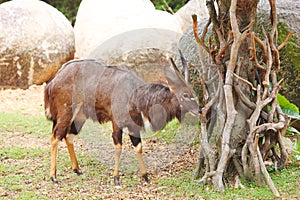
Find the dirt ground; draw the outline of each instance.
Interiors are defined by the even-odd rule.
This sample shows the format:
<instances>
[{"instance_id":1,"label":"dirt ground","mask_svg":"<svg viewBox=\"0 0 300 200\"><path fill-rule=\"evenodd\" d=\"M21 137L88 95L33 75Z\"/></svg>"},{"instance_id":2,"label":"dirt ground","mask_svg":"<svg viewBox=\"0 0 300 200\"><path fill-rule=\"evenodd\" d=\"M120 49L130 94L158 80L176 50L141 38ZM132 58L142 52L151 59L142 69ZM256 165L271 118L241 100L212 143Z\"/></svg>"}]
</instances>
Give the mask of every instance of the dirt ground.
<instances>
[{"instance_id":1,"label":"dirt ground","mask_svg":"<svg viewBox=\"0 0 300 200\"><path fill-rule=\"evenodd\" d=\"M35 116L44 115L43 106L43 93L44 85L40 86L32 85L34 86L32 86L25 90L21 89L12 89L0 90L0 112L11 113L15 112L15 111L19 110L25 115L30 115Z\"/></svg>"}]
</instances>

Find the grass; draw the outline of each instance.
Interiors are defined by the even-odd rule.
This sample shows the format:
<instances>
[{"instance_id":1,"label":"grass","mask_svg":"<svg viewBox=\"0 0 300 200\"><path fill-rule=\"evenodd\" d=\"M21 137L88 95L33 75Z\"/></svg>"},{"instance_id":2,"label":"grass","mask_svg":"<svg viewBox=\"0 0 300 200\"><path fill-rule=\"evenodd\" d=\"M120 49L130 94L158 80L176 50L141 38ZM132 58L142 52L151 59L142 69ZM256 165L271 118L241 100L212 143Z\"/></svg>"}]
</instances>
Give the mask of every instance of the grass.
<instances>
[{"instance_id":1,"label":"grass","mask_svg":"<svg viewBox=\"0 0 300 200\"><path fill-rule=\"evenodd\" d=\"M197 185L196 181L191 180L191 177L194 175L188 170L181 172L180 176L176 176L176 179L169 177L164 177L159 179L158 181L159 186L164 186L165 190L173 196L171 197L180 197L184 196L188 199L198 199L202 198L207 199L276 199L271 191L267 186L257 187L254 183L250 183L246 181L242 181L243 185L247 188L243 189L238 189L228 188L223 194L213 188L212 185ZM271 176L273 180L275 185L279 190L280 194L284 197L290 199L296 199L300 197L300 190L299 192L300 184L300 172L299 167L294 166L290 166L281 171L272 173Z\"/></svg>"},{"instance_id":2,"label":"grass","mask_svg":"<svg viewBox=\"0 0 300 200\"><path fill-rule=\"evenodd\" d=\"M15 135L27 137L33 140L49 141L52 124L43 117L39 117L25 116L17 112L13 114L6 114L0 113L0 132L5 134L0 134L0 199L133 199L131 198L140 199L274 199L274 196L268 187L258 187L253 183L242 181L246 188L244 189L235 189L229 188L223 193L218 192L210 185L197 185L197 181L191 179L193 173L194 167L183 168L180 172L172 172L157 176L152 175L152 182L149 184L142 183L139 178L139 174L135 171L123 169L124 176L121 177L123 188L118 190L113 186L112 175L112 166L103 162L94 154L83 148L77 147L77 156L82 170L84 174L80 176L75 175L70 168L70 162L66 148L60 148L59 153L57 173L60 184L58 186L54 185L49 181L50 147L36 147L22 144L17 141L11 145L2 145L4 140L8 137L14 138ZM296 159L293 159L293 164L282 170L270 173L272 178L283 199L296 199L300 197L299 191L300 175L299 164ZM175 120L170 123L165 129L155 135L156 139L162 141L166 145L173 142L189 142L192 146L195 141L195 136L192 136L188 139L179 138L178 134L187 130L194 129L193 123L188 123L182 126ZM99 126L94 127L89 121L82 132L99 133ZM109 129L111 129L110 124L104 125L106 134L100 134L102 139L106 139L111 141ZM94 135L81 135L82 139L92 140ZM97 140L93 141L96 145Z\"/></svg>"},{"instance_id":3,"label":"grass","mask_svg":"<svg viewBox=\"0 0 300 200\"><path fill-rule=\"evenodd\" d=\"M33 135L40 138L46 137L50 137L49 136L51 132L51 122L45 119L45 117L37 116L22 115L19 111L14 113L9 113L11 114L4 113L0 113L0 132L7 132L24 134L29 135L27 134Z\"/></svg>"}]
</instances>

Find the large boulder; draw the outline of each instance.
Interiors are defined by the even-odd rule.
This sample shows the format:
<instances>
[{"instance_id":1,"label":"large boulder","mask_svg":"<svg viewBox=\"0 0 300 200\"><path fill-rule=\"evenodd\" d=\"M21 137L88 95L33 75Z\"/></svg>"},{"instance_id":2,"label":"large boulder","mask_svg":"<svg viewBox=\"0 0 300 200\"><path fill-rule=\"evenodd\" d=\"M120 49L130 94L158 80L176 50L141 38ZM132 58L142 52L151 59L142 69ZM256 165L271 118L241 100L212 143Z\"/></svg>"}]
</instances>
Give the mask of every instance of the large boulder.
<instances>
[{"instance_id":1,"label":"large boulder","mask_svg":"<svg viewBox=\"0 0 300 200\"><path fill-rule=\"evenodd\" d=\"M206 0L191 0L181 8L174 14L180 22L183 32L186 31L187 28L192 25L193 21L191 16L194 14L196 14L199 21L201 21L201 20L209 17L208 8L207 10L206 4Z\"/></svg>"},{"instance_id":2,"label":"large boulder","mask_svg":"<svg viewBox=\"0 0 300 200\"><path fill-rule=\"evenodd\" d=\"M126 64L140 75L144 77L142 74L146 74L150 71L161 71L162 66L169 65L168 57L173 55L177 48L177 43L182 33L180 25L175 16L163 11L156 10L150 0L133 0L129 1L119 0L83 0L80 5L74 26L76 45L76 53L75 57L80 58L94 58L108 64ZM153 77L147 75L147 80L151 80L155 81L161 76L157 74ZM142 68L147 70L141 70Z\"/></svg>"},{"instance_id":3,"label":"large boulder","mask_svg":"<svg viewBox=\"0 0 300 200\"><path fill-rule=\"evenodd\" d=\"M73 28L65 16L55 8L39 0L15 0L0 4L0 87L15 87L26 88L33 84L41 84L49 80L57 71L63 63L73 58L75 50L75 45Z\"/></svg>"}]
</instances>

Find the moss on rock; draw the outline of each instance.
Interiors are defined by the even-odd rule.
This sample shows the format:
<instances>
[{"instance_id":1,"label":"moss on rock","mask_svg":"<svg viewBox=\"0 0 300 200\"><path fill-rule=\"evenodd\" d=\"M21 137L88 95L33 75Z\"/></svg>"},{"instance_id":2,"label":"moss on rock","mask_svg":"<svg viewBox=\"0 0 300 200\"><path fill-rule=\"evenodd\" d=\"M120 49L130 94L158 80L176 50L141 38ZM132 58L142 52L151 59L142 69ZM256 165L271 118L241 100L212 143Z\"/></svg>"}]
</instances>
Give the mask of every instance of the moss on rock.
<instances>
[{"instance_id":1,"label":"moss on rock","mask_svg":"<svg viewBox=\"0 0 300 200\"><path fill-rule=\"evenodd\" d=\"M293 35L289 40L286 46L280 51L281 69L278 75L278 79L284 78L284 81L282 85L280 93L287 97L290 101L300 107L300 72L300 40ZM278 43L279 45L283 42L290 31L287 25L282 22L280 22L277 27L278 33Z\"/></svg>"}]
</instances>

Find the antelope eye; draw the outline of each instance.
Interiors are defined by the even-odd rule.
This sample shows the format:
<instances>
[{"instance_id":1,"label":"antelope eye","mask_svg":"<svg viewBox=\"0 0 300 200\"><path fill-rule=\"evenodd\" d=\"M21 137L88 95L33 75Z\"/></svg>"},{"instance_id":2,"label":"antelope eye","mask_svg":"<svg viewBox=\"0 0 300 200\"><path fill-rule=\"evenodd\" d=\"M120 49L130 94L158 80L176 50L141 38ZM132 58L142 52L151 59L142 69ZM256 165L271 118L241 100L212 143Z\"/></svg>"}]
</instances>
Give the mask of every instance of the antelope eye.
<instances>
[{"instance_id":1,"label":"antelope eye","mask_svg":"<svg viewBox=\"0 0 300 200\"><path fill-rule=\"evenodd\" d=\"M183 97L185 98L189 98L189 95L187 93L183 93Z\"/></svg>"}]
</instances>

